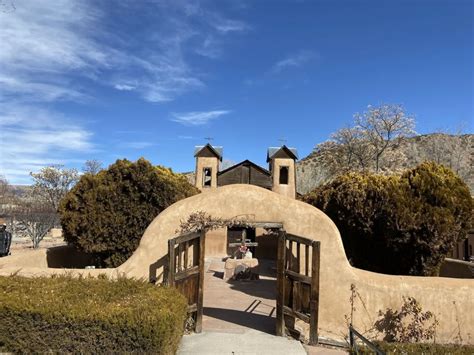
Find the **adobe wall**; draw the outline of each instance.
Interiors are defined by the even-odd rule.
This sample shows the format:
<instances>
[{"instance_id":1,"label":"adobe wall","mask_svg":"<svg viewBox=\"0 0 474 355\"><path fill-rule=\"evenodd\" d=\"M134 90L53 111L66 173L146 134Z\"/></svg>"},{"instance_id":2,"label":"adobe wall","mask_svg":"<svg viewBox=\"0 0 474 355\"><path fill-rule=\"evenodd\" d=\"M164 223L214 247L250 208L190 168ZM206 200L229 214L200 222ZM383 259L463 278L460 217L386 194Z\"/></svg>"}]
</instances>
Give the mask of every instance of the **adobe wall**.
<instances>
[{"instance_id":1,"label":"adobe wall","mask_svg":"<svg viewBox=\"0 0 474 355\"><path fill-rule=\"evenodd\" d=\"M145 232L138 248L129 260L116 269L94 270L75 270L74 272L95 275L102 273L162 281L163 277L163 267L166 261L168 239L174 236L180 222L192 213L201 210L217 217L230 218L246 216L249 220L275 222L281 222L287 232L321 241L320 308L319 328L320 335L336 339L343 339L347 332L345 317L350 314L351 283L355 285L364 305L357 299L353 326L362 331L370 329L377 318L378 311L388 308L399 309L404 296L411 296L417 299L425 309L435 313L439 321L436 342L453 342L459 329L464 343L474 343L474 280L427 277L393 276L374 273L351 267L347 260L339 233L334 223L321 211L307 204L252 185L228 185L177 202L161 213L150 225ZM34 269L22 268L18 274L31 276L42 274L51 269ZM8 274L19 267L0 263L0 274Z\"/></svg>"},{"instance_id":2,"label":"adobe wall","mask_svg":"<svg viewBox=\"0 0 474 355\"><path fill-rule=\"evenodd\" d=\"M244 215L256 221L282 222L287 232L321 241L320 334L327 337L342 339L347 332L345 316L350 314L351 283L355 285L365 307L356 301L356 311L354 317L354 326L362 331L371 328L377 318L378 311L388 308L399 309L404 295L415 297L425 309L435 313L440 323L437 333L437 342L452 342L460 325L462 341L474 344L474 280L466 280L432 277L391 276L369 272L351 267L347 260L339 233L334 223L321 211L307 204L252 185L228 185L205 194L200 194L178 202L161 213L146 230L139 247L130 259L118 268L120 272L132 277L151 277L162 281L164 260L167 252L167 241L174 233L182 219L196 211L202 210L216 217L231 218Z\"/></svg>"}]
</instances>

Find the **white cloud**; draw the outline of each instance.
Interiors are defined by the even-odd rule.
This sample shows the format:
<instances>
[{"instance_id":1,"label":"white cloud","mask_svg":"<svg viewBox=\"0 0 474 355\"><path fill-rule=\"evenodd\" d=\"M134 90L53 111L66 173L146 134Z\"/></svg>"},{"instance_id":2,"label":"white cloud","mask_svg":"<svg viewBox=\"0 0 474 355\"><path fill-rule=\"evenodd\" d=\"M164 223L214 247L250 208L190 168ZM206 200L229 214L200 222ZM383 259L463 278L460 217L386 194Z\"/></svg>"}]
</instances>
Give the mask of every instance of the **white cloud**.
<instances>
[{"instance_id":1,"label":"white cloud","mask_svg":"<svg viewBox=\"0 0 474 355\"><path fill-rule=\"evenodd\" d=\"M212 120L214 120L224 115L231 113L231 111L227 110L213 110L215 111L196 112L176 113L172 113L173 118L171 120L182 124L188 126L195 126L204 125L208 123Z\"/></svg>"},{"instance_id":2,"label":"white cloud","mask_svg":"<svg viewBox=\"0 0 474 355\"><path fill-rule=\"evenodd\" d=\"M120 91L131 91L136 89L136 85L132 84L123 83L121 84L116 84L115 83L114 88Z\"/></svg>"},{"instance_id":3,"label":"white cloud","mask_svg":"<svg viewBox=\"0 0 474 355\"><path fill-rule=\"evenodd\" d=\"M312 51L303 50L291 55L290 55L279 61L275 63L272 67L272 72L279 73L284 70L293 67L299 67L314 59L318 57L316 53Z\"/></svg>"},{"instance_id":4,"label":"white cloud","mask_svg":"<svg viewBox=\"0 0 474 355\"><path fill-rule=\"evenodd\" d=\"M217 18L213 25L217 30L218 31L225 34L229 32L241 32L249 30L251 28L245 23L240 21L227 19L219 18Z\"/></svg>"},{"instance_id":5,"label":"white cloud","mask_svg":"<svg viewBox=\"0 0 474 355\"><path fill-rule=\"evenodd\" d=\"M47 165L71 163L77 160L72 155L93 151L94 147L91 141L92 133L79 125L72 123L65 117L47 109L40 109L34 105L30 107L10 105L9 109L0 111L0 150L1 154L0 165L0 174L4 175L13 183L23 183L30 182L28 175L30 171L36 171Z\"/></svg>"},{"instance_id":6,"label":"white cloud","mask_svg":"<svg viewBox=\"0 0 474 355\"><path fill-rule=\"evenodd\" d=\"M193 5L185 2L165 1L152 2L142 7L133 3L120 3L116 5L117 12L127 11L127 15L145 15L154 14L158 16L141 35L131 36L128 32L112 31L105 25L110 13L100 8L108 4L84 0L37 0L33 1L17 0L15 4L15 10L8 13L0 12L2 27L0 38L2 45L0 52L0 76L4 96L16 95L22 98L40 101L69 100L79 101L84 99L84 91L65 79L72 75L102 83L123 91L134 91L148 101L159 102L174 100L177 96L205 85L200 77L189 64L186 55L193 47L196 53L212 59L221 56L221 37L231 33L244 31L248 26L242 21L228 19L221 14L204 9L197 3ZM148 14L143 14L143 7L149 9Z\"/></svg>"},{"instance_id":7,"label":"white cloud","mask_svg":"<svg viewBox=\"0 0 474 355\"><path fill-rule=\"evenodd\" d=\"M148 2L119 2L115 4L113 14L105 9L111 3L88 0L15 0L12 11L0 11L0 48L0 174L5 174L12 182L29 181L28 172L47 164L72 162L83 154L94 149L92 132L77 118L60 114L54 103L61 101L84 103L96 97L93 83L141 96L145 101L162 102L170 101L187 92L205 87L204 75L191 66L187 57L190 53L199 54L211 59L219 57L222 53L221 47L230 34L244 31L249 28L244 22L229 19L220 14L206 10L198 3L192 4L170 0L163 0ZM128 17L147 16L150 24L143 27L140 33L130 33L125 30L109 27L112 17L118 14ZM192 112L185 116L176 115L175 120L187 125L200 125L227 113L229 111ZM145 142L131 142L129 148L143 149Z\"/></svg>"}]
</instances>

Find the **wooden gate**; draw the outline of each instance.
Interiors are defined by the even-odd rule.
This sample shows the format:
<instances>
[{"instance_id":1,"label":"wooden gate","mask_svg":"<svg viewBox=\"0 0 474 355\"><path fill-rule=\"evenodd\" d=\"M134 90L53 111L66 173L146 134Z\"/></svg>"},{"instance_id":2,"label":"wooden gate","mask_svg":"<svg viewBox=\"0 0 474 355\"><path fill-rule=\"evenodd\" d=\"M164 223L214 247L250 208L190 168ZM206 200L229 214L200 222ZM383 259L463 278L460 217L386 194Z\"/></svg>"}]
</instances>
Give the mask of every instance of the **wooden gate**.
<instances>
[{"instance_id":1,"label":"wooden gate","mask_svg":"<svg viewBox=\"0 0 474 355\"><path fill-rule=\"evenodd\" d=\"M281 336L285 335L285 326L290 333L296 333L294 325L297 318L309 324L309 341L311 345L316 345L318 341L319 286L320 258L320 242L286 233L282 229L279 233L277 268L277 318L276 333Z\"/></svg>"},{"instance_id":2,"label":"wooden gate","mask_svg":"<svg viewBox=\"0 0 474 355\"><path fill-rule=\"evenodd\" d=\"M174 287L186 297L188 301L188 313L194 320L194 331L200 333L202 329L203 299L204 267L205 239L205 232L195 232L179 236L168 241L168 257L169 257L167 282L170 287Z\"/></svg>"}]
</instances>

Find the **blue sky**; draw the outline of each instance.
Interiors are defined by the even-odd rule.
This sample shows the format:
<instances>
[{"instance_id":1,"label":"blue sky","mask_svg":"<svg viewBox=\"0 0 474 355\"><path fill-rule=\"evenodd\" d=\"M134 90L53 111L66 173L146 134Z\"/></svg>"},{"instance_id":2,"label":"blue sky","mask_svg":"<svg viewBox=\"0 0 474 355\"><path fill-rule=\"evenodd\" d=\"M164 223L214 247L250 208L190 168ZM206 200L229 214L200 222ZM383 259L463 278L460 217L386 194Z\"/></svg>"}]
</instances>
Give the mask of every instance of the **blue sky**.
<instances>
[{"instance_id":1,"label":"blue sky","mask_svg":"<svg viewBox=\"0 0 474 355\"><path fill-rule=\"evenodd\" d=\"M419 134L442 129L456 130L462 124L465 132L472 133L473 126L473 2L469 0L275 1L170 1L3 0L0 6L0 172L12 183L30 183L28 173L49 164L59 163L80 169L86 159L97 159L107 165L119 158L136 159L141 156L179 172L193 170L193 146L205 143L204 137L214 137L213 144L224 146L224 158L237 162L248 158L264 166L267 146L279 145L281 137L298 149L301 157L308 155L315 145L328 139L332 132L351 123L353 114L364 111L368 104L393 103L403 104L407 112L415 115Z\"/></svg>"}]
</instances>

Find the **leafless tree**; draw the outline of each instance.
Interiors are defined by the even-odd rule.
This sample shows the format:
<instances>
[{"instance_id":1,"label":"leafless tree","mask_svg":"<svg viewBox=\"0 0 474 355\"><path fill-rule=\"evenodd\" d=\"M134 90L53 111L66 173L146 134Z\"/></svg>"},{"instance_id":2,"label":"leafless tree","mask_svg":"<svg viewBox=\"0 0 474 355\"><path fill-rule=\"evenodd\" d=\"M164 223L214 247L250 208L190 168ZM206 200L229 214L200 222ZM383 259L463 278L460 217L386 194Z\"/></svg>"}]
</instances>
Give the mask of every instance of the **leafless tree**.
<instances>
[{"instance_id":1,"label":"leafless tree","mask_svg":"<svg viewBox=\"0 0 474 355\"><path fill-rule=\"evenodd\" d=\"M403 138L408 137L415 134L414 130L415 122L414 117L405 113L404 109L401 105L387 104L383 104L379 106L368 106L367 111L362 114L358 113L354 116L356 127L361 133L364 139L370 147L375 165L375 171L379 172L381 159L383 155L387 150L395 148Z\"/></svg>"},{"instance_id":2,"label":"leafless tree","mask_svg":"<svg viewBox=\"0 0 474 355\"><path fill-rule=\"evenodd\" d=\"M12 209L15 203L15 195L12 187L4 176L0 176L0 216L3 220L9 224L11 224L11 215Z\"/></svg>"},{"instance_id":3,"label":"leafless tree","mask_svg":"<svg viewBox=\"0 0 474 355\"><path fill-rule=\"evenodd\" d=\"M386 104L376 107L369 106L365 113L354 115L354 125L340 129L331 135L331 139L318 145L316 149L318 155L331 176L350 171L359 170L363 171L372 170L379 171L383 162L387 160L384 156L390 160L403 160L401 156L397 156L397 147L403 138L414 134L414 118L404 113L402 106Z\"/></svg>"},{"instance_id":4,"label":"leafless tree","mask_svg":"<svg viewBox=\"0 0 474 355\"><path fill-rule=\"evenodd\" d=\"M38 248L39 244L47 234L57 223L57 214L55 210L53 210L48 202L32 201L33 202L24 203L20 206L19 206L15 212L15 218L17 222L17 230L31 239L34 249Z\"/></svg>"},{"instance_id":5,"label":"leafless tree","mask_svg":"<svg viewBox=\"0 0 474 355\"><path fill-rule=\"evenodd\" d=\"M338 146L339 144L342 155L344 166L356 168L362 170L367 170L369 166L371 158L371 147L365 137L365 132L358 127L346 127L334 133L331 137Z\"/></svg>"},{"instance_id":6,"label":"leafless tree","mask_svg":"<svg viewBox=\"0 0 474 355\"><path fill-rule=\"evenodd\" d=\"M84 164L83 168L82 169L83 173L88 174L95 175L100 171L102 170L102 162L98 161L100 160L93 159L91 160L87 160Z\"/></svg>"},{"instance_id":7,"label":"leafless tree","mask_svg":"<svg viewBox=\"0 0 474 355\"><path fill-rule=\"evenodd\" d=\"M7 201L11 195L11 187L8 181L4 176L0 175L0 204L1 204L7 203Z\"/></svg>"},{"instance_id":8,"label":"leafless tree","mask_svg":"<svg viewBox=\"0 0 474 355\"><path fill-rule=\"evenodd\" d=\"M69 169L65 168L61 165L53 165L43 168L37 173L30 173L34 180L33 193L48 202L54 211L57 211L60 201L64 196L78 180L79 175L76 169Z\"/></svg>"}]
</instances>

